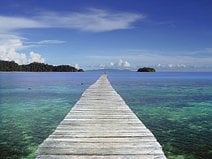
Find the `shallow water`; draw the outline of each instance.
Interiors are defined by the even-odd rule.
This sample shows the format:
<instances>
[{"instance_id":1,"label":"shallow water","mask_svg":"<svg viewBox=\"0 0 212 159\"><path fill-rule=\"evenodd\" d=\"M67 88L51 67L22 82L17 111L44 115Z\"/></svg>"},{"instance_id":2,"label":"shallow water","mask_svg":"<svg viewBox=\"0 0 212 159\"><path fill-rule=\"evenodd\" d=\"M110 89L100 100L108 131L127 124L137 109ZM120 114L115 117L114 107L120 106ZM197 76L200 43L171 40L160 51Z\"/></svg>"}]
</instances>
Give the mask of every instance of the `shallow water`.
<instances>
[{"instance_id":1,"label":"shallow water","mask_svg":"<svg viewBox=\"0 0 212 159\"><path fill-rule=\"evenodd\" d=\"M79 98L82 92L92 83L98 78L98 75L93 74L71 73L1 73L0 76L0 131L0 158L35 158L34 153L38 146L54 129L64 117L70 109Z\"/></svg>"},{"instance_id":2,"label":"shallow water","mask_svg":"<svg viewBox=\"0 0 212 159\"><path fill-rule=\"evenodd\" d=\"M180 159L207 159L212 158L212 138L208 137L212 135L212 73L147 73L125 72L108 72L109 78L114 87L137 115L154 134L162 145L167 156L171 159L179 158ZM6 158L10 159L15 158L35 158L35 151L40 143L49 135L69 111L74 104L80 97L81 93L91 84L97 79L102 72L86 72L82 73L0 73L0 158Z\"/></svg>"},{"instance_id":3,"label":"shallow water","mask_svg":"<svg viewBox=\"0 0 212 159\"><path fill-rule=\"evenodd\" d=\"M162 145L167 157L171 159L207 159L212 158L212 138L210 137L212 134L212 73L167 73L139 74L132 73L131 76L129 74L120 76L115 75L111 77L111 80L115 89L119 92L131 108L143 122L153 133ZM126 75L129 78L125 78Z\"/></svg>"}]
</instances>

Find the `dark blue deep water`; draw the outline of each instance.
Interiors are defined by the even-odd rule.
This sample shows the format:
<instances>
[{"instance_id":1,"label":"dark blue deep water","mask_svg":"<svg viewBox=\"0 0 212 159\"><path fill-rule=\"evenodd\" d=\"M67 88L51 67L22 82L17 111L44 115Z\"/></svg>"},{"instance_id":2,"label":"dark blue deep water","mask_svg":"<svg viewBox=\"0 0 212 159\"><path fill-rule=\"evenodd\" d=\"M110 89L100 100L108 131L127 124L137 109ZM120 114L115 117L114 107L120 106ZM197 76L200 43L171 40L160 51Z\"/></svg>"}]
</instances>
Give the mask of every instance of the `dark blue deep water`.
<instances>
[{"instance_id":1,"label":"dark blue deep water","mask_svg":"<svg viewBox=\"0 0 212 159\"><path fill-rule=\"evenodd\" d=\"M135 113L153 133L161 144L166 154L169 159L212 159L212 73L159 73L142 73L123 71L118 72L107 72L110 80L113 86L120 94ZM0 159L30 159L35 157L35 151L40 143L50 134L69 111L74 104L80 97L83 91L90 85L95 82L102 73L100 70L99 72L69 73L16 73L12 72L6 73L0 73Z\"/></svg>"}]
</instances>

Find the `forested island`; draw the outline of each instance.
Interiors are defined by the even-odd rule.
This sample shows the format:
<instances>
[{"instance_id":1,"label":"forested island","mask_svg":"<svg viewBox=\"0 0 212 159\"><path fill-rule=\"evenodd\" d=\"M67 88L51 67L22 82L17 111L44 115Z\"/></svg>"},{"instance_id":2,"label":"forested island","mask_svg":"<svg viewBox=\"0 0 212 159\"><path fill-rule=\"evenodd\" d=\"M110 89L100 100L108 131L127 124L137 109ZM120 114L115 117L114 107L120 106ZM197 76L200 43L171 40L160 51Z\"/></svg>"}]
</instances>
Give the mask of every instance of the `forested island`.
<instances>
[{"instance_id":1,"label":"forested island","mask_svg":"<svg viewBox=\"0 0 212 159\"><path fill-rule=\"evenodd\" d=\"M136 71L139 72L156 72L154 68L146 67L142 67L144 68L140 68Z\"/></svg>"},{"instance_id":2,"label":"forested island","mask_svg":"<svg viewBox=\"0 0 212 159\"><path fill-rule=\"evenodd\" d=\"M24 65L20 65L16 63L13 61L6 61L0 60L0 71L15 71L32 72L84 72L84 70L82 69L78 69L72 66L68 65L60 65L56 66L42 63L35 62L28 64Z\"/></svg>"}]
</instances>

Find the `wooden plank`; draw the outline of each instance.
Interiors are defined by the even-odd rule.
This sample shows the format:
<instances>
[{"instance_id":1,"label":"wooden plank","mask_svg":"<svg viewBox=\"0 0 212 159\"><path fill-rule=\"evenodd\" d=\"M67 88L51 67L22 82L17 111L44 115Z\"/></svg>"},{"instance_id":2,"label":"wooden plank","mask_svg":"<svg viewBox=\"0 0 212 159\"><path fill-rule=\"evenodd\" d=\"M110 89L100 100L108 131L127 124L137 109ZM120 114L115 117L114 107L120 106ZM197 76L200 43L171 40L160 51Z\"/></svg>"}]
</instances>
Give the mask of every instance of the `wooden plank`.
<instances>
[{"instance_id":1,"label":"wooden plank","mask_svg":"<svg viewBox=\"0 0 212 159\"><path fill-rule=\"evenodd\" d=\"M144 126L140 125L136 127L132 126L134 125L129 125L129 128L126 129L125 124L124 126L120 125L116 125L106 124L108 125L104 124L105 125L101 124L87 124L82 126L82 124L80 125L76 124L78 125L72 125L60 124L57 128L56 130L60 129L64 129L67 128L68 130L77 129L75 130L80 129L86 129L90 131L91 130L100 130L104 131L106 130L111 131L124 130L128 132L131 130L149 130Z\"/></svg>"},{"instance_id":2,"label":"wooden plank","mask_svg":"<svg viewBox=\"0 0 212 159\"><path fill-rule=\"evenodd\" d=\"M69 158L74 159L162 159L166 157L163 155L140 155L134 154L132 155L101 155L103 156L99 155L40 155L36 158L41 159L71 159Z\"/></svg>"},{"instance_id":3,"label":"wooden plank","mask_svg":"<svg viewBox=\"0 0 212 159\"><path fill-rule=\"evenodd\" d=\"M67 119L127 119L125 118L129 119L133 119L135 118L130 115L75 115L71 114L73 115L68 115L64 118Z\"/></svg>"},{"instance_id":4,"label":"wooden plank","mask_svg":"<svg viewBox=\"0 0 212 159\"><path fill-rule=\"evenodd\" d=\"M123 133L115 133L117 134L107 133L108 134L104 133L93 133L87 134L83 133L77 134L73 133L69 134L54 134L54 133L48 137L51 138L73 138L71 137L80 138L91 138L95 137L93 138L99 138L97 137L102 138L102 137L109 138L120 137L124 138L129 137L139 137L150 136L154 136L150 133L138 133L140 134L132 133L125 134Z\"/></svg>"},{"instance_id":5,"label":"wooden plank","mask_svg":"<svg viewBox=\"0 0 212 159\"><path fill-rule=\"evenodd\" d=\"M156 141L155 137L153 136L145 136L143 137L135 138L137 137L120 138L122 137L116 138L67 138L69 139L61 138L48 138L44 141L46 142L51 141L58 141L71 142L75 142L79 143L80 142L85 143L89 142L90 143L94 142L96 143L100 142L101 143L109 143L107 142L112 143L133 142L147 142Z\"/></svg>"},{"instance_id":6,"label":"wooden plank","mask_svg":"<svg viewBox=\"0 0 212 159\"><path fill-rule=\"evenodd\" d=\"M62 159L77 158L75 159L84 158L92 158L125 159L133 158L134 159L138 158L147 159L166 159L160 145L157 141L154 136L136 116L121 97L112 87L106 75L102 75L98 80L85 91L80 99L66 116L56 129L39 147L36 153L38 158L43 159Z\"/></svg>"},{"instance_id":7,"label":"wooden plank","mask_svg":"<svg viewBox=\"0 0 212 159\"><path fill-rule=\"evenodd\" d=\"M156 147L130 147L116 148L112 147L112 143L110 148L94 147L83 148L81 147L60 148L56 147L42 147L39 149L39 153L41 154L50 155L86 155L131 155L135 154L140 155L151 155L160 154L162 155L163 153L161 149L162 148Z\"/></svg>"},{"instance_id":8,"label":"wooden plank","mask_svg":"<svg viewBox=\"0 0 212 159\"><path fill-rule=\"evenodd\" d=\"M128 147L132 148L136 146L138 148L156 147L160 147L159 143L155 142L144 142L142 143L138 142L124 142L120 143L116 142L116 143L111 142L113 143L106 142L108 143L96 142L90 143L78 142L80 143L73 142L55 141L47 141L41 145L40 146L40 147L44 147L48 148L49 147L54 148L58 147L59 148L74 148L78 147L83 148L92 148L97 147L101 149L102 148L119 148ZM142 144L144 143L145 143L146 144Z\"/></svg>"},{"instance_id":9,"label":"wooden plank","mask_svg":"<svg viewBox=\"0 0 212 159\"><path fill-rule=\"evenodd\" d=\"M131 137L137 136L135 137L146 136L152 136L152 133L148 132L141 132L143 131L139 132L105 132L99 131L93 132L87 131L89 132L82 132L80 133L72 131L73 132L67 132L61 131L63 132L59 131L61 132L54 131L56 132L53 132L52 136L63 136L80 137L112 137L116 136L123 137L129 137L133 136Z\"/></svg>"}]
</instances>

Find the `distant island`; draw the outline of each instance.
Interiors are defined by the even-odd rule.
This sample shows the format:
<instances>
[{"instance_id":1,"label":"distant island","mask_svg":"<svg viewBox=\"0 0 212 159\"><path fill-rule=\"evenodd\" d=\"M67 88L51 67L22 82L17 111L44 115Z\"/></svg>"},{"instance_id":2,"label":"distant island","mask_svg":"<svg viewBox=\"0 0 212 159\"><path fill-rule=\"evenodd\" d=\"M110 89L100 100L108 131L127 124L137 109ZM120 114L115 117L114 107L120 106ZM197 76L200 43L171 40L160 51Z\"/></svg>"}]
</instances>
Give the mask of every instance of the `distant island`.
<instances>
[{"instance_id":1,"label":"distant island","mask_svg":"<svg viewBox=\"0 0 212 159\"><path fill-rule=\"evenodd\" d=\"M82 69L78 69L72 66L68 65L61 65L55 66L47 64L35 62L28 64L24 65L20 65L16 63L13 61L6 61L0 60L0 71L15 71L32 72L84 72L84 70Z\"/></svg>"},{"instance_id":2,"label":"distant island","mask_svg":"<svg viewBox=\"0 0 212 159\"><path fill-rule=\"evenodd\" d=\"M144 68L140 68L136 71L139 72L155 72L157 71L153 68L147 67L142 67Z\"/></svg>"}]
</instances>

